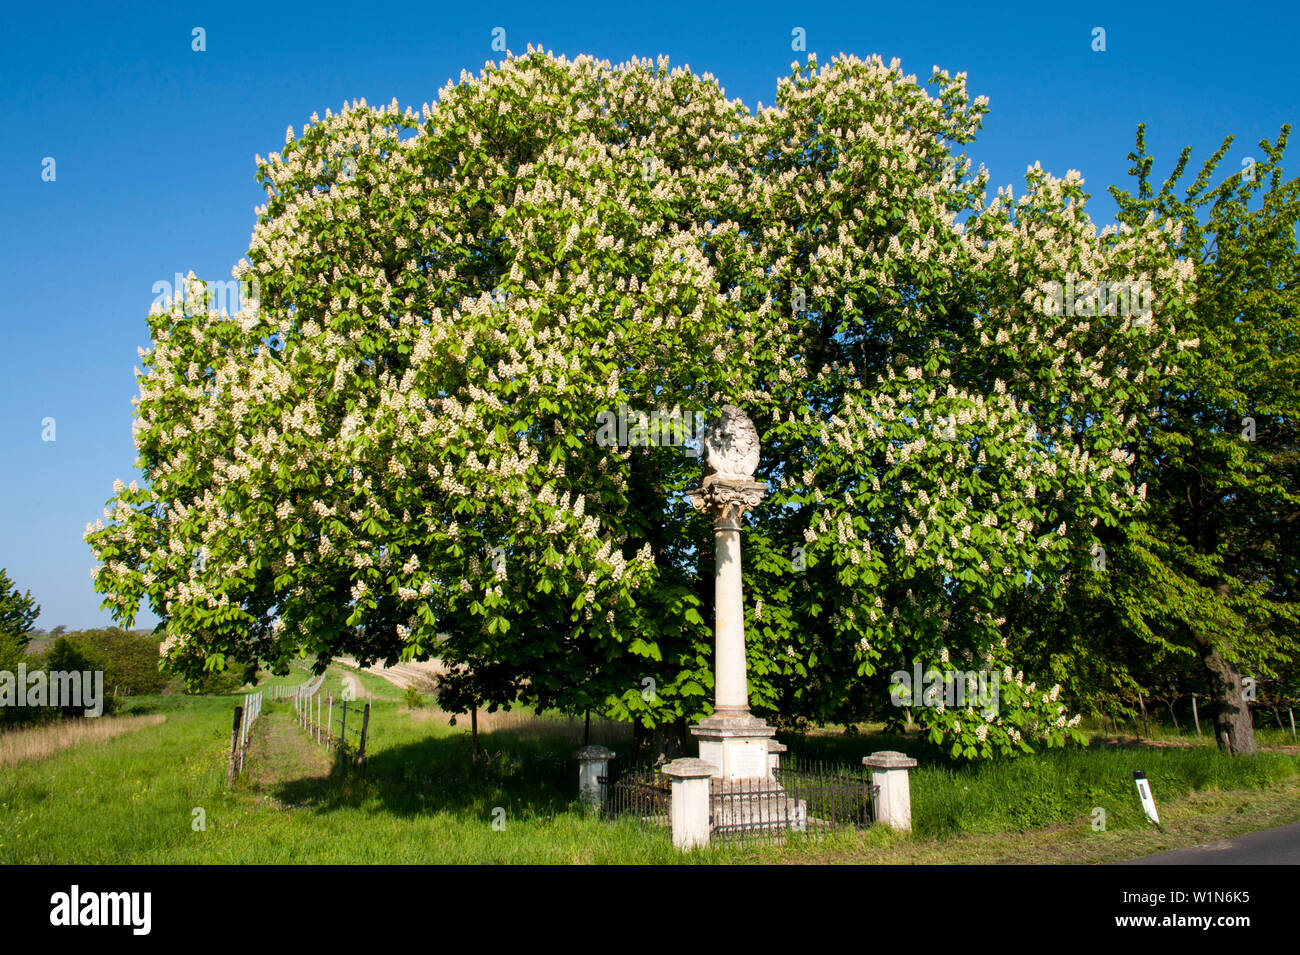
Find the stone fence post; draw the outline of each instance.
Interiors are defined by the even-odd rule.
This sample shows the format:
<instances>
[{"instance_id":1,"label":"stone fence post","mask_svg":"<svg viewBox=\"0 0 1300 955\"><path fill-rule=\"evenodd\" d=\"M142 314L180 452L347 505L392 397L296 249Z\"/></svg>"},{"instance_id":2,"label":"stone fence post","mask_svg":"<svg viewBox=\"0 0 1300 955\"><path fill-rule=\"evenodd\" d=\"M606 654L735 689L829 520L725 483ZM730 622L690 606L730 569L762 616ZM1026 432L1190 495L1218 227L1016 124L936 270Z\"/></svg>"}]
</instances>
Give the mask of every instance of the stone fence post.
<instances>
[{"instance_id":1,"label":"stone fence post","mask_svg":"<svg viewBox=\"0 0 1300 955\"><path fill-rule=\"evenodd\" d=\"M774 739L767 739L768 763L768 771L769 775L774 774L780 767L781 754L787 752L787 746Z\"/></svg>"},{"instance_id":2,"label":"stone fence post","mask_svg":"<svg viewBox=\"0 0 1300 955\"><path fill-rule=\"evenodd\" d=\"M711 778L716 771L712 763L697 758L680 758L663 766L663 773L671 779L671 807L670 811L673 845L680 850L708 846L710 839L710 810Z\"/></svg>"},{"instance_id":3,"label":"stone fence post","mask_svg":"<svg viewBox=\"0 0 1300 955\"><path fill-rule=\"evenodd\" d=\"M917 766L917 761L903 753L894 751L881 751L864 758L863 763L871 772L872 783L879 787L879 793L875 801L876 821L901 831L912 831L910 795L910 786L908 770Z\"/></svg>"},{"instance_id":4,"label":"stone fence post","mask_svg":"<svg viewBox=\"0 0 1300 955\"><path fill-rule=\"evenodd\" d=\"M580 748L573 754L579 765L579 788L580 798L584 805L591 809L598 809L603 807L604 795L600 781L601 777L607 777L609 761L616 757L615 752L601 745L592 744Z\"/></svg>"}]
</instances>

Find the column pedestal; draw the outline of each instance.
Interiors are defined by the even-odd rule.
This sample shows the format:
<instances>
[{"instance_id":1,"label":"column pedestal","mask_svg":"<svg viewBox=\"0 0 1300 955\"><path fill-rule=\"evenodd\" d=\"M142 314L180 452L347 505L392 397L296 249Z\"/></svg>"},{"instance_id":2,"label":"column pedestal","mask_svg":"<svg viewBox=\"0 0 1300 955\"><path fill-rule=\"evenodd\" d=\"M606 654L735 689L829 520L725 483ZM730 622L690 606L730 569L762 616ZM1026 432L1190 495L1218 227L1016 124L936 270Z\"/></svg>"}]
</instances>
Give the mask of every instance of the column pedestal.
<instances>
[{"instance_id":1,"label":"column pedestal","mask_svg":"<svg viewBox=\"0 0 1300 955\"><path fill-rule=\"evenodd\" d=\"M714 778L729 781L747 779L771 779L769 760L769 742L777 731L760 718L749 715L729 716L716 713L688 729L699 743L699 758L714 766Z\"/></svg>"}]
</instances>

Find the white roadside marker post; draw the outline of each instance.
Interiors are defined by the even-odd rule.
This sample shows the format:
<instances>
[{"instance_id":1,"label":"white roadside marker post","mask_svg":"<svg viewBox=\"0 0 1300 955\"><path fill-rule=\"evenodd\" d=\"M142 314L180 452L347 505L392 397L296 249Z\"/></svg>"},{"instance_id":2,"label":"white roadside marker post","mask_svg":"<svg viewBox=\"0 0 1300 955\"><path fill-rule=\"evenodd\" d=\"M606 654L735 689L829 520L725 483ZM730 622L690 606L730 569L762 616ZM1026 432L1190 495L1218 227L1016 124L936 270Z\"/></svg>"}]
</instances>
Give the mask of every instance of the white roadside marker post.
<instances>
[{"instance_id":1,"label":"white roadside marker post","mask_svg":"<svg viewBox=\"0 0 1300 955\"><path fill-rule=\"evenodd\" d=\"M1160 823L1156 807L1149 783L1143 771L1137 769L1134 773L1135 783L1145 814L1149 821L1159 828Z\"/></svg>"}]
</instances>

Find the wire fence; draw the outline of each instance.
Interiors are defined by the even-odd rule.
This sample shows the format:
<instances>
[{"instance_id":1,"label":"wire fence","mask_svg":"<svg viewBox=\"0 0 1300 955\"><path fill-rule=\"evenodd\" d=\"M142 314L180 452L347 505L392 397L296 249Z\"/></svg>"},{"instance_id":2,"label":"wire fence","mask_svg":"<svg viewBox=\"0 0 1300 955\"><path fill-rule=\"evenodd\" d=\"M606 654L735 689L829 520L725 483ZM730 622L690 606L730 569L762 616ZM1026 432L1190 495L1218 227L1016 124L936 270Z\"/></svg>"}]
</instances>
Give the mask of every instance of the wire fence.
<instances>
[{"instance_id":1,"label":"wire fence","mask_svg":"<svg viewBox=\"0 0 1300 955\"><path fill-rule=\"evenodd\" d=\"M621 772L597 777L600 788L602 814L608 819L631 819L643 825L668 826L670 819L671 795L671 781L657 765L643 764L628 767Z\"/></svg>"},{"instance_id":2,"label":"wire fence","mask_svg":"<svg viewBox=\"0 0 1300 955\"><path fill-rule=\"evenodd\" d=\"M227 782L230 786L243 771L254 724L263 711L265 702L293 698L296 711L305 712L313 699L318 701L325 677L323 673L306 683L293 686L273 686L245 695L243 703L235 707L233 720Z\"/></svg>"},{"instance_id":3,"label":"wire fence","mask_svg":"<svg viewBox=\"0 0 1300 955\"><path fill-rule=\"evenodd\" d=\"M313 687L310 683L303 687L301 692L294 695L295 716L298 722L315 742L334 751L340 765L364 766L366 745L371 707L370 703L334 697L332 693L320 692L323 675Z\"/></svg>"},{"instance_id":4,"label":"wire fence","mask_svg":"<svg viewBox=\"0 0 1300 955\"><path fill-rule=\"evenodd\" d=\"M235 707L232 729L232 739L228 770L228 784L233 782L236 776L243 771L246 752L254 723L261 714L266 696L265 690L245 695L243 704Z\"/></svg>"},{"instance_id":5,"label":"wire fence","mask_svg":"<svg viewBox=\"0 0 1300 955\"><path fill-rule=\"evenodd\" d=\"M845 828L863 829L875 821L874 803L880 790L869 781L865 769L806 760L786 755L768 777L736 780L710 779L709 818L711 839L718 842L757 839L781 839L791 832L814 836ZM628 766L598 778L604 818L631 820L648 827L669 827L671 818L672 784L660 767L642 764Z\"/></svg>"},{"instance_id":6,"label":"wire fence","mask_svg":"<svg viewBox=\"0 0 1300 955\"><path fill-rule=\"evenodd\" d=\"M762 838L779 838L792 831L809 832L807 803L785 788L771 776L764 779L710 780L710 840L718 842Z\"/></svg>"},{"instance_id":7,"label":"wire fence","mask_svg":"<svg viewBox=\"0 0 1300 955\"><path fill-rule=\"evenodd\" d=\"M880 788L871 782L865 768L840 765L785 756L773 773L775 781L796 799L806 803L808 828L813 830L840 827L865 828L875 821L875 802Z\"/></svg>"},{"instance_id":8,"label":"wire fence","mask_svg":"<svg viewBox=\"0 0 1300 955\"><path fill-rule=\"evenodd\" d=\"M265 692L270 700L275 701L287 699L293 699L303 694L310 695L318 691L323 683L326 674L322 674L304 684L290 685L279 685L268 687Z\"/></svg>"}]
</instances>

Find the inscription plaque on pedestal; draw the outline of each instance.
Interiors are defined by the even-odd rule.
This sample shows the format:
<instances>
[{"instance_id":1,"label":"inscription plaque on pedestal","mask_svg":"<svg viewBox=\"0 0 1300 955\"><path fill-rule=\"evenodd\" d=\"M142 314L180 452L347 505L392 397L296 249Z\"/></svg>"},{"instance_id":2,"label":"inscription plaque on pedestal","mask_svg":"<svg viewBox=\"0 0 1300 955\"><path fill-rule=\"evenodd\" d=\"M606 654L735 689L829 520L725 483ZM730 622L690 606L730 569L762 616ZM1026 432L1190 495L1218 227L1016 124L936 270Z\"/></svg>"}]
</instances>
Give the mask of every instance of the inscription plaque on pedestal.
<instances>
[{"instance_id":1,"label":"inscription plaque on pedestal","mask_svg":"<svg viewBox=\"0 0 1300 955\"><path fill-rule=\"evenodd\" d=\"M749 743L733 747L729 754L731 759L730 776L734 779L751 779L762 778L768 776L767 757L767 748L765 742L761 744Z\"/></svg>"}]
</instances>

